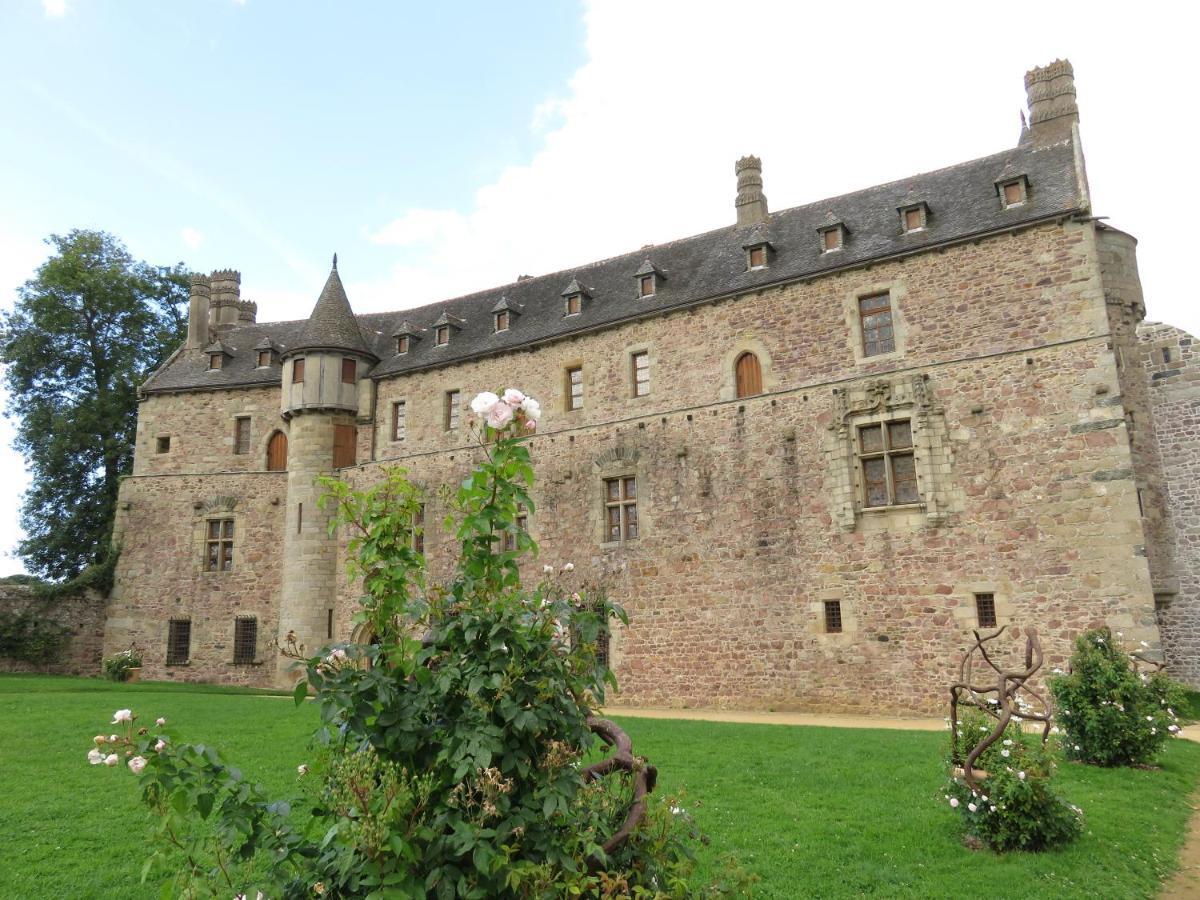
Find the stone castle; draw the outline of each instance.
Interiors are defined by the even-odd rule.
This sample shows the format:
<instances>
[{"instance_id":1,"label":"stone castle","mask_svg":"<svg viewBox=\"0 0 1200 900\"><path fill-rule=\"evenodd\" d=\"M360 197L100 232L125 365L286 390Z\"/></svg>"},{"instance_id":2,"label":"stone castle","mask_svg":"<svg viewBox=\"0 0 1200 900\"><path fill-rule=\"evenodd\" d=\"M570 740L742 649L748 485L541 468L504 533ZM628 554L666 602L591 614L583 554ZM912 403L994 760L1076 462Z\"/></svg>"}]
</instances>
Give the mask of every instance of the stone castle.
<instances>
[{"instance_id":1,"label":"stone castle","mask_svg":"<svg viewBox=\"0 0 1200 900\"><path fill-rule=\"evenodd\" d=\"M1090 205L1071 64L1060 60L1025 75L1030 115L1015 148L948 168L770 214L758 158L737 161L736 221L719 230L403 312L355 315L335 264L308 320L259 324L233 270L193 278L187 341L144 385L133 474L123 482L115 532L122 551L107 611L105 652L144 647L146 677L269 685L287 682L271 642L292 630L310 649L355 638L356 587L344 575L346 535L330 535L314 477L334 472L358 488L379 481L386 466L403 465L425 496L424 527L413 532L434 577L448 572L455 546L437 524L447 511L441 486L457 484L475 461L468 402L476 391L516 385L542 401L544 416L530 446L538 472L535 506L523 523L542 550L529 569L572 561L580 578L604 578L630 620L615 627L607 649L626 703L847 710L937 710L971 628L1008 624L1013 640L1036 624L1051 666L1063 664L1079 631L1103 623L1164 653L1175 675L1200 685L1200 414L1200 362L1186 333L1145 323L1133 238L1096 218Z\"/></svg>"}]
</instances>

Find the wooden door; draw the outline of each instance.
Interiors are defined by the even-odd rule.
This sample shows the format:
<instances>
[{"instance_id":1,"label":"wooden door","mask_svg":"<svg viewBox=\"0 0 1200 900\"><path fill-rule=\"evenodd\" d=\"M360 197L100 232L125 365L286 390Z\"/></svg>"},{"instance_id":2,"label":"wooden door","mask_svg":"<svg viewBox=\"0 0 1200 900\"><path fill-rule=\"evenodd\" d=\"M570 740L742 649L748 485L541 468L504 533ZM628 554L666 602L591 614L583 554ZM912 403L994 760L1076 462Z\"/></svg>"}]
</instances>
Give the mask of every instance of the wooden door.
<instances>
[{"instance_id":1,"label":"wooden door","mask_svg":"<svg viewBox=\"0 0 1200 900\"><path fill-rule=\"evenodd\" d=\"M735 368L736 374L737 398L756 395L762 393L762 381L761 368L758 358L753 353L745 352L737 359Z\"/></svg>"},{"instance_id":2,"label":"wooden door","mask_svg":"<svg viewBox=\"0 0 1200 900\"><path fill-rule=\"evenodd\" d=\"M356 427L352 425L335 425L333 467L340 468L354 465L356 461Z\"/></svg>"},{"instance_id":3,"label":"wooden door","mask_svg":"<svg viewBox=\"0 0 1200 900\"><path fill-rule=\"evenodd\" d=\"M267 451L267 471L283 471L287 470L288 442L286 434L277 430L269 440Z\"/></svg>"}]
</instances>

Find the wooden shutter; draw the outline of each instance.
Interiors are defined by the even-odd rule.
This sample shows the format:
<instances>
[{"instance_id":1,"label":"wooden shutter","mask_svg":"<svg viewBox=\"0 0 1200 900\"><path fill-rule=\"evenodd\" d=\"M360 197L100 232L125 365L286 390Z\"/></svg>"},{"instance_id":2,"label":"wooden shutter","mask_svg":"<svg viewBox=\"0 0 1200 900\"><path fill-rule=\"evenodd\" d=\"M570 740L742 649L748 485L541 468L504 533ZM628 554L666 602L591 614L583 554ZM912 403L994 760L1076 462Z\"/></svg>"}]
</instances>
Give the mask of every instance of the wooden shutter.
<instances>
[{"instance_id":1,"label":"wooden shutter","mask_svg":"<svg viewBox=\"0 0 1200 900\"><path fill-rule=\"evenodd\" d=\"M762 393L762 381L761 368L758 358L752 353L748 352L743 354L736 360L736 375L737 397L744 397L756 395Z\"/></svg>"},{"instance_id":2,"label":"wooden shutter","mask_svg":"<svg viewBox=\"0 0 1200 900\"><path fill-rule=\"evenodd\" d=\"M282 432L277 431L272 436L268 444L267 459L267 471L283 471L287 470L288 442L287 436Z\"/></svg>"},{"instance_id":3,"label":"wooden shutter","mask_svg":"<svg viewBox=\"0 0 1200 900\"><path fill-rule=\"evenodd\" d=\"M338 468L354 465L356 460L356 427L352 425L335 425L333 467Z\"/></svg>"}]
</instances>

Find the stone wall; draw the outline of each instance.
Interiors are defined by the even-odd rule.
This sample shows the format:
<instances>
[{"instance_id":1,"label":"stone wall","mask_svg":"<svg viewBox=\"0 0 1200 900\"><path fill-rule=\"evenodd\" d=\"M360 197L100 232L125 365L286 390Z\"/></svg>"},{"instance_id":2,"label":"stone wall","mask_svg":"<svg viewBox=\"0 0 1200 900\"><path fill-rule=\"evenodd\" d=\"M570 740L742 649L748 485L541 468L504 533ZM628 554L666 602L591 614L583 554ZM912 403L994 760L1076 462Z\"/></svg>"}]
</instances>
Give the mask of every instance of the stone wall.
<instances>
[{"instance_id":1,"label":"stone wall","mask_svg":"<svg viewBox=\"0 0 1200 900\"><path fill-rule=\"evenodd\" d=\"M30 586L3 584L0 588L0 612L16 614L30 612L66 627L70 634L57 660L45 666L0 657L0 672L36 672L89 676L100 674L105 624L105 601L101 594L89 589L70 596L47 599L39 598Z\"/></svg>"},{"instance_id":2,"label":"stone wall","mask_svg":"<svg viewBox=\"0 0 1200 900\"><path fill-rule=\"evenodd\" d=\"M1144 376L1153 413L1152 425L1160 458L1165 489L1164 507L1169 524L1173 567L1172 576L1156 586L1156 603L1170 672L1193 687L1200 687L1200 452L1200 358L1192 336L1174 327L1148 322L1138 329L1140 352L1133 360Z\"/></svg>"}]
</instances>

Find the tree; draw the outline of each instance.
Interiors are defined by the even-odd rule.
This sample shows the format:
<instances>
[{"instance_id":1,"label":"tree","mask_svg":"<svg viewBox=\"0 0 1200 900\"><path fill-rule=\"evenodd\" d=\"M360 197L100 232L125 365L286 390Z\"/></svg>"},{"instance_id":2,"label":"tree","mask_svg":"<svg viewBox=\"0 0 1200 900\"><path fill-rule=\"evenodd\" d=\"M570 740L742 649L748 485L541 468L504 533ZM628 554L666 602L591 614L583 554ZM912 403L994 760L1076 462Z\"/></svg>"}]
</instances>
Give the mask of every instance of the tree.
<instances>
[{"instance_id":1,"label":"tree","mask_svg":"<svg viewBox=\"0 0 1200 900\"><path fill-rule=\"evenodd\" d=\"M134 448L138 387L181 341L187 324L182 306L188 299L188 276L182 263L165 268L134 260L119 240L106 232L76 230L46 239L56 252L39 267L35 277L19 288L15 309L0 315L0 356L10 397L4 414L18 422L14 446L25 456L32 478L21 509L21 523L27 536L17 547L29 570L54 580L68 579L109 558L111 529L121 475L130 471Z\"/></svg>"}]
</instances>

